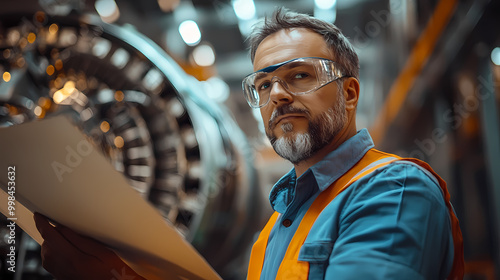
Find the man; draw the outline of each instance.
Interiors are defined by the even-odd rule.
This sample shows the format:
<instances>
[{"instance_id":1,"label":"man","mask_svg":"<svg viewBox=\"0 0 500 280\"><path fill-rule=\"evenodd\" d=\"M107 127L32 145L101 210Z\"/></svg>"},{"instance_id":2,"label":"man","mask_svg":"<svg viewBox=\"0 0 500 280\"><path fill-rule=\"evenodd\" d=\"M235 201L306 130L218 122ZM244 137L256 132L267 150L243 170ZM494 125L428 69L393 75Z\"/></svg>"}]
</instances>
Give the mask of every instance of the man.
<instances>
[{"instance_id":1,"label":"man","mask_svg":"<svg viewBox=\"0 0 500 280\"><path fill-rule=\"evenodd\" d=\"M463 276L463 254L460 228L451 206L444 181L426 164L414 159L403 159L376 150L366 129L356 131L355 115L359 94L357 55L348 41L335 26L308 16L280 9L250 36L251 55L255 71L243 80L244 94L251 107L260 108L268 137L277 153L294 164L294 168L276 183L270 194L270 202L275 212L253 246L247 279L459 279ZM65 269L70 258L59 258L59 254L78 255L76 250L84 251L84 260L104 269L89 272L89 264L82 270L89 275L101 275L112 265L122 265L117 257L99 245L65 229L58 231L50 226L43 217L36 215L35 219L45 241L41 248L45 267L60 279L79 279L81 264L75 261L75 271L69 272Z\"/></svg>"}]
</instances>

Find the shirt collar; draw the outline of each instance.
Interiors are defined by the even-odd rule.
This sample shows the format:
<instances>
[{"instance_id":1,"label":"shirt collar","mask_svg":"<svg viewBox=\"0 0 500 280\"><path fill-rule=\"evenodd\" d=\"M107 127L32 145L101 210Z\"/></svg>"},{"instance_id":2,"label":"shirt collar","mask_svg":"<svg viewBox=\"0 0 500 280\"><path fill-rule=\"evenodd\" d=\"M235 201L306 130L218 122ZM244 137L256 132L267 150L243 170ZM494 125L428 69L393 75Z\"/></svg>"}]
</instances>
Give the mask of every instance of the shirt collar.
<instances>
[{"instance_id":1,"label":"shirt collar","mask_svg":"<svg viewBox=\"0 0 500 280\"><path fill-rule=\"evenodd\" d=\"M297 185L306 184L315 180L319 191L323 191L344 174L361 159L368 150L375 147L367 129L361 129L358 133L343 143L336 149L331 152L327 155L319 162L314 165L297 179L294 167L276 183L271 190L269 198L271 205L276 212L284 213L288 205L293 199Z\"/></svg>"},{"instance_id":2,"label":"shirt collar","mask_svg":"<svg viewBox=\"0 0 500 280\"><path fill-rule=\"evenodd\" d=\"M374 147L373 142L369 134L367 129L361 129L357 134L341 144L338 148L331 152L320 161L310 168L316 179L319 189L323 191L355 165L365 154L370 149Z\"/></svg>"}]
</instances>

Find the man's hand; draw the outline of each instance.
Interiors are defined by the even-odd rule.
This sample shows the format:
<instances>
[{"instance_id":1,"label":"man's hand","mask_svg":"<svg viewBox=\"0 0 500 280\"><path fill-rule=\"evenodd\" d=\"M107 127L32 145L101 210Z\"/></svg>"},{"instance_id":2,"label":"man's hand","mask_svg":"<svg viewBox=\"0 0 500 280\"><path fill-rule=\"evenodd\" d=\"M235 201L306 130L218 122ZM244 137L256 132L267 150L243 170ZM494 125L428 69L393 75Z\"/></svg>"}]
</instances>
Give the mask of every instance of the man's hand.
<instances>
[{"instance_id":1,"label":"man's hand","mask_svg":"<svg viewBox=\"0 0 500 280\"><path fill-rule=\"evenodd\" d=\"M41 249L42 263L44 268L58 280L85 280L89 279L102 280L140 280L144 279L136 273L119 258L115 253L108 249L103 245L92 239L80 235L69 229L62 226L52 226L47 219L42 214L35 213L34 218L37 228L44 240Z\"/></svg>"}]
</instances>

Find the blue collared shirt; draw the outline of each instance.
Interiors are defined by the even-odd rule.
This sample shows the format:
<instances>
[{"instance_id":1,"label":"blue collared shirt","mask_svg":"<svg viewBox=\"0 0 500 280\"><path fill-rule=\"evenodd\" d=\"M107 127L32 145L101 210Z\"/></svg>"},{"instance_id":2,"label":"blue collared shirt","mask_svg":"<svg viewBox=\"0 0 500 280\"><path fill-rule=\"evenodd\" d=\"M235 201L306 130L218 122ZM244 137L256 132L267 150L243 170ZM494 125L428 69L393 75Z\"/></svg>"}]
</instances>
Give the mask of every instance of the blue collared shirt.
<instances>
[{"instance_id":1,"label":"blue collared shirt","mask_svg":"<svg viewBox=\"0 0 500 280\"><path fill-rule=\"evenodd\" d=\"M311 252L328 250L323 260L310 264L309 279L445 279L451 269L453 261L453 240L449 214L440 188L433 177L419 167L408 162L398 161L376 171L358 180L334 199L322 212L311 229L305 243ZM270 201L273 209L281 214L271 232L266 250L261 279L275 279L279 267L287 248L301 220L316 197L360 160L366 152L374 146L367 129L363 129L297 178L294 168L276 183L270 193ZM299 258L309 259L307 250L301 250Z\"/></svg>"}]
</instances>

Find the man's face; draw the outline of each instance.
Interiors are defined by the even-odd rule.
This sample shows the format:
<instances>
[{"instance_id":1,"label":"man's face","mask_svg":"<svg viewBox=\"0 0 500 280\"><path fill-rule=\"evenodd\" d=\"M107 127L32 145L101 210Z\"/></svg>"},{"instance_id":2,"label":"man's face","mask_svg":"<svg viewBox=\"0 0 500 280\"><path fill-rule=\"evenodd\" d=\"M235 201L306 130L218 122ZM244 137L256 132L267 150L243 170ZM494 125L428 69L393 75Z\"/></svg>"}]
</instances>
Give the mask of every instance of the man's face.
<instances>
[{"instance_id":1,"label":"man's face","mask_svg":"<svg viewBox=\"0 0 500 280\"><path fill-rule=\"evenodd\" d=\"M266 135L270 140L275 150L279 155L295 164L307 159L319 150L329 144L333 139L345 126L347 122L347 114L345 108L345 101L342 88L339 88L335 81L310 94L300 95L294 95L286 91L280 83L276 82L272 86L269 103L261 108L261 113L266 129ZM335 61L335 57L327 46L322 36L312 31L302 28L297 28L286 30L282 30L269 36L263 40L257 49L254 61L254 71L285 61L302 57L320 57Z\"/></svg>"}]
</instances>

